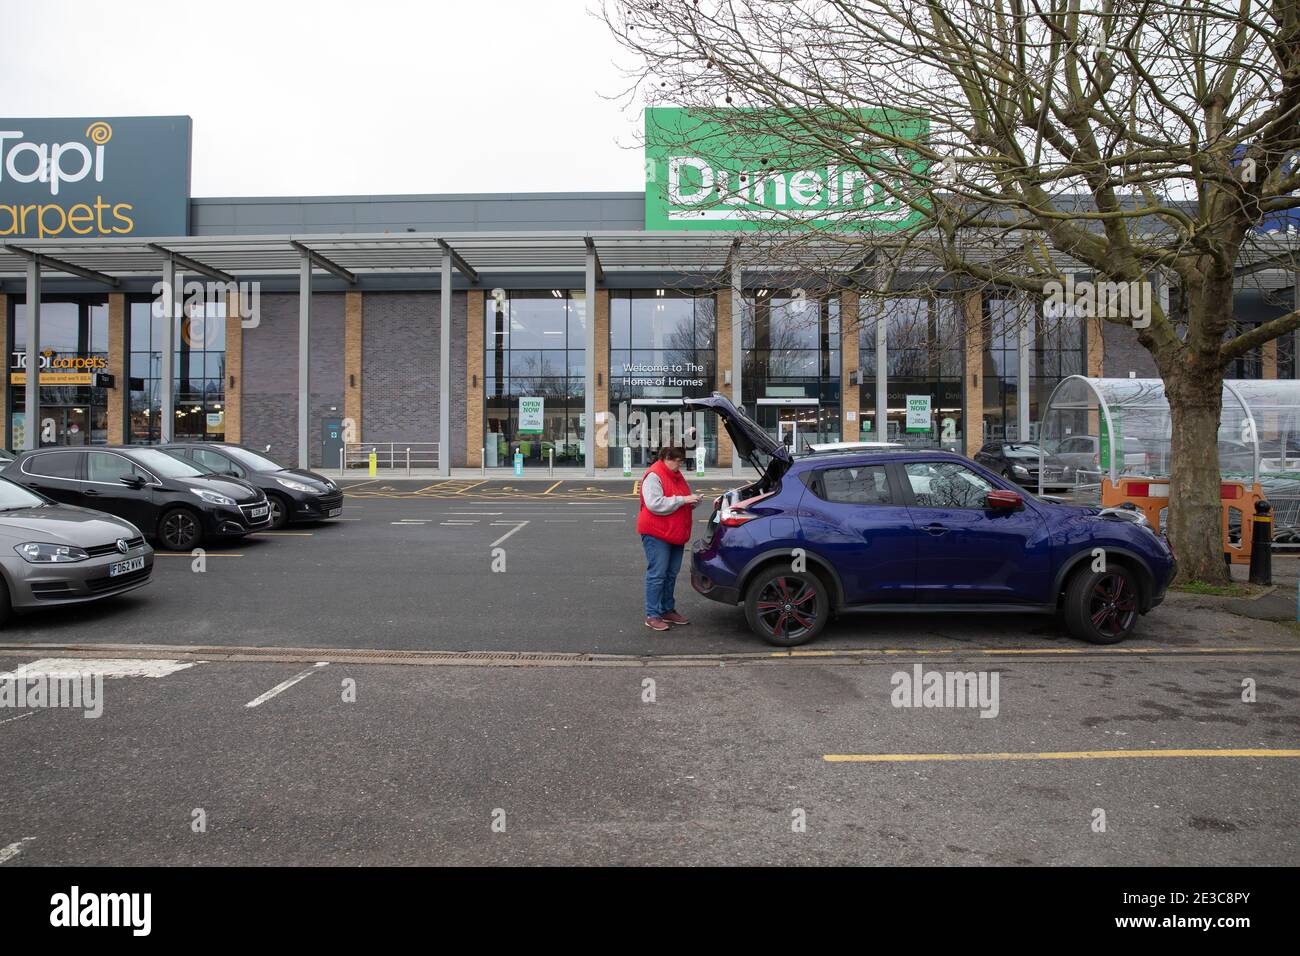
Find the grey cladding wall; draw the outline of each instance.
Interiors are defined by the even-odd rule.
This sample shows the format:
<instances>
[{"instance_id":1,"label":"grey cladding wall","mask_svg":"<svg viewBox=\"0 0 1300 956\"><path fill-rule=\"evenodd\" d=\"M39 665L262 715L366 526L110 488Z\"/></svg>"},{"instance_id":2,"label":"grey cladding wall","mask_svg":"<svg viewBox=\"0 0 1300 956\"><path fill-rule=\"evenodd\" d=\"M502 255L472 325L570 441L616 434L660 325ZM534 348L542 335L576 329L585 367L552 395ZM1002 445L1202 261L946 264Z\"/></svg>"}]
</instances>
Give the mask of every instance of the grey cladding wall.
<instances>
[{"instance_id":1,"label":"grey cladding wall","mask_svg":"<svg viewBox=\"0 0 1300 956\"><path fill-rule=\"evenodd\" d=\"M296 294L264 294L261 299L261 315L258 327L243 330L242 434L244 444L259 451L270 444L270 455L288 467L297 467L298 298ZM344 363L344 296L340 294L317 294L312 296L311 365L310 464L321 468L321 418L342 414Z\"/></svg>"},{"instance_id":2,"label":"grey cladding wall","mask_svg":"<svg viewBox=\"0 0 1300 956\"><path fill-rule=\"evenodd\" d=\"M437 442L439 413L440 295L432 293L386 293L364 296L362 379L362 439L369 442ZM466 315L467 297L462 292L452 294L451 410L452 466L465 466Z\"/></svg>"}]
</instances>

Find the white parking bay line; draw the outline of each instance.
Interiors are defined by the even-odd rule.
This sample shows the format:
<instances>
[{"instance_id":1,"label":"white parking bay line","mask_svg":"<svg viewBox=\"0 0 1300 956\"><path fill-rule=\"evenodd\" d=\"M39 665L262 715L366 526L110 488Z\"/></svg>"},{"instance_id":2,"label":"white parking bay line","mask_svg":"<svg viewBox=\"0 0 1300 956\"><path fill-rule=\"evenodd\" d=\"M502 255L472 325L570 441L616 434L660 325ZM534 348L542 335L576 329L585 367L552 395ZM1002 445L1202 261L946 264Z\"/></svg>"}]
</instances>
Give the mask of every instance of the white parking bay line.
<instances>
[{"instance_id":1,"label":"white parking bay line","mask_svg":"<svg viewBox=\"0 0 1300 956\"><path fill-rule=\"evenodd\" d=\"M4 724L26 718L34 715L35 711L29 711L14 717L8 718L0 720L0 724Z\"/></svg>"},{"instance_id":2,"label":"white parking bay line","mask_svg":"<svg viewBox=\"0 0 1300 956\"><path fill-rule=\"evenodd\" d=\"M98 675L107 678L144 677L154 678L163 677L194 666L201 661L182 661L171 659L104 659L44 658L22 666L7 676L11 678L42 677L82 677Z\"/></svg>"},{"instance_id":3,"label":"white parking bay line","mask_svg":"<svg viewBox=\"0 0 1300 956\"><path fill-rule=\"evenodd\" d=\"M516 525L511 531L510 531L492 543L489 547L494 547L498 546L529 523L531 523L526 520Z\"/></svg>"},{"instance_id":4,"label":"white parking bay line","mask_svg":"<svg viewBox=\"0 0 1300 956\"><path fill-rule=\"evenodd\" d=\"M4 864L20 854L25 844L36 839L32 837L26 837L19 841L8 845L0 849L0 864Z\"/></svg>"},{"instance_id":5,"label":"white parking bay line","mask_svg":"<svg viewBox=\"0 0 1300 956\"><path fill-rule=\"evenodd\" d=\"M308 669L281 683L246 704L246 708L254 708L271 699L312 674L318 669L328 666L329 662L318 662Z\"/></svg>"}]
</instances>

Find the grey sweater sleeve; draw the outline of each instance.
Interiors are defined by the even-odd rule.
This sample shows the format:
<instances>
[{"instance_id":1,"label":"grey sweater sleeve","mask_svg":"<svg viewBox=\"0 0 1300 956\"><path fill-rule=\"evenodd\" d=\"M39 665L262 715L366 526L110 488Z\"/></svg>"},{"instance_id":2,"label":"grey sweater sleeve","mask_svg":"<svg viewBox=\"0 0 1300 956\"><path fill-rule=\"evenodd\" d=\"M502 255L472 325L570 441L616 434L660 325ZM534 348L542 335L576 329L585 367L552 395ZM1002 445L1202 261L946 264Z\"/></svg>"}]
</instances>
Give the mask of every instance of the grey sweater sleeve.
<instances>
[{"instance_id":1,"label":"grey sweater sleeve","mask_svg":"<svg viewBox=\"0 0 1300 956\"><path fill-rule=\"evenodd\" d=\"M647 509L657 515L667 515L673 513L683 504L683 499L678 496L666 496L663 492L662 482L657 474L649 473L642 483L642 493Z\"/></svg>"}]
</instances>

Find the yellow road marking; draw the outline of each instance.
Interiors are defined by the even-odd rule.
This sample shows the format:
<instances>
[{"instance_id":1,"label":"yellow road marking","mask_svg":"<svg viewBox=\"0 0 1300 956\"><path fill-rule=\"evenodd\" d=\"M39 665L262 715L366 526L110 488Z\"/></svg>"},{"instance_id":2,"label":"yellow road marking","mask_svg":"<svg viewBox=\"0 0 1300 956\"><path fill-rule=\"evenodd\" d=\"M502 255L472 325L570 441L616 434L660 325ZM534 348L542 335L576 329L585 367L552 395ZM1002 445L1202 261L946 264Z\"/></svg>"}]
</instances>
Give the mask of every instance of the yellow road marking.
<instances>
[{"instance_id":1,"label":"yellow road marking","mask_svg":"<svg viewBox=\"0 0 1300 956\"><path fill-rule=\"evenodd\" d=\"M1052 760L1146 758L1174 757L1183 758L1300 758L1300 749L1172 749L1168 750L1133 750L1019 753L961 753L837 754L827 754L822 757L827 762L885 763L890 762Z\"/></svg>"},{"instance_id":2,"label":"yellow road marking","mask_svg":"<svg viewBox=\"0 0 1300 956\"><path fill-rule=\"evenodd\" d=\"M854 648L800 651L796 650L768 652L771 657L795 657L923 655L943 656L979 654L997 656L1060 654L1091 657L1118 654L1151 655L1172 654L1249 654L1264 653L1273 654L1300 653L1300 647L1249 647L1110 647L1086 648L943 648L936 649L910 648Z\"/></svg>"},{"instance_id":3,"label":"yellow road marking","mask_svg":"<svg viewBox=\"0 0 1300 956\"><path fill-rule=\"evenodd\" d=\"M482 479L457 490L454 494L462 494L472 488L482 484L486 483L486 479Z\"/></svg>"},{"instance_id":4,"label":"yellow road marking","mask_svg":"<svg viewBox=\"0 0 1300 956\"><path fill-rule=\"evenodd\" d=\"M562 481L557 481L545 490L542 494L543 496L547 495L562 483Z\"/></svg>"}]
</instances>

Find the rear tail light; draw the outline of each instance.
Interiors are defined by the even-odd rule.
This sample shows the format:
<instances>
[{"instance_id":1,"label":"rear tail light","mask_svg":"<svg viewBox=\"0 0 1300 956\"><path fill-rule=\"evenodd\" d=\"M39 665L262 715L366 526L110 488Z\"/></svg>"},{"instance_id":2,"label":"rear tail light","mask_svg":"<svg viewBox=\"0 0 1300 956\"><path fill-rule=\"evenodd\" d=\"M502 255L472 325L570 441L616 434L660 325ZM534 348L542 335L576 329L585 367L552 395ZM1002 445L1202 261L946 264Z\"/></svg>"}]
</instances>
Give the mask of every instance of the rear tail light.
<instances>
[{"instance_id":1,"label":"rear tail light","mask_svg":"<svg viewBox=\"0 0 1300 956\"><path fill-rule=\"evenodd\" d=\"M750 512L747 509L762 500L771 496L774 492L769 492L737 503L733 505L724 498L719 518L720 525L727 527L736 527L761 516Z\"/></svg>"}]
</instances>

